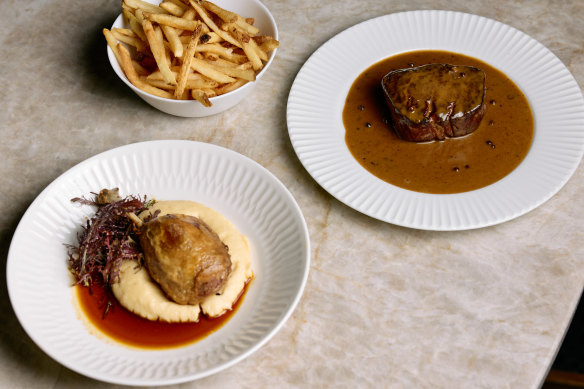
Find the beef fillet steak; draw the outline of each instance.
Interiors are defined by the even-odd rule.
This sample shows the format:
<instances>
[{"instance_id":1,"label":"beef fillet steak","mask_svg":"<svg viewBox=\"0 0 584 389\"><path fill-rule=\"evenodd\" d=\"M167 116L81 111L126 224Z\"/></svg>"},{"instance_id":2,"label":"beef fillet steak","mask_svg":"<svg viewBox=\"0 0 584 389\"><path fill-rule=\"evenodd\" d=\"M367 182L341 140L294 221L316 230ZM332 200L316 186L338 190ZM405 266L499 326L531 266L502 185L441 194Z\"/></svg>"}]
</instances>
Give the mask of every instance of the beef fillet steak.
<instances>
[{"instance_id":1,"label":"beef fillet steak","mask_svg":"<svg viewBox=\"0 0 584 389\"><path fill-rule=\"evenodd\" d=\"M231 271L231 261L227 246L223 244L218 235L206 224L201 220L195 217L184 215L165 215L154 219L144 224L140 236L140 241L144 254L145 264L152 278L157 282L168 297L180 304L197 304L206 297L221 291Z\"/></svg>"},{"instance_id":2,"label":"beef fillet steak","mask_svg":"<svg viewBox=\"0 0 584 389\"><path fill-rule=\"evenodd\" d=\"M382 88L388 106L391 112L394 129L401 138L408 141L423 141L442 140L448 137L459 137L477 130L486 109L485 98L485 72L475 67L444 64L430 64L422 66L392 71L384 76L382 80Z\"/></svg>"}]
</instances>

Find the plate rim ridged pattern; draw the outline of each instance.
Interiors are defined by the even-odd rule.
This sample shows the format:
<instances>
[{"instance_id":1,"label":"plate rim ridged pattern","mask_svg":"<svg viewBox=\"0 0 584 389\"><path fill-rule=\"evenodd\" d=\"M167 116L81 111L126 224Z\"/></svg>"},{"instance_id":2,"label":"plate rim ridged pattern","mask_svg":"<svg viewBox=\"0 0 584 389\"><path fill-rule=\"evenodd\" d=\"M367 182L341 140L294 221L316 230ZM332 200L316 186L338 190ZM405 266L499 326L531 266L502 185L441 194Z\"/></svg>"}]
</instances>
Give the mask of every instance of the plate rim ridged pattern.
<instances>
[{"instance_id":1,"label":"plate rim ridged pattern","mask_svg":"<svg viewBox=\"0 0 584 389\"><path fill-rule=\"evenodd\" d=\"M473 229L494 225L514 219L536 208L548 200L562 188L576 170L584 152L584 99L576 80L562 62L547 48L521 31L495 20L476 15L452 11L426 10L395 13L374 18L348 28L327 41L312 54L299 71L290 90L287 106L287 121L290 140L299 159L308 172L323 188L340 201L362 213L386 222L416 229L449 231ZM534 116L535 126L533 142L527 156L514 171L492 185L469 192L441 195L409 191L384 182L368 172L355 161L345 143L342 111L346 95L354 79L368 67L382 59L399 53L425 49L451 51L475 57L501 70L519 86L528 98Z\"/></svg>"},{"instance_id":2,"label":"plate rim ridged pattern","mask_svg":"<svg viewBox=\"0 0 584 389\"><path fill-rule=\"evenodd\" d=\"M110 383L147 386L172 384L190 381L216 373L242 360L263 346L284 324L299 302L307 280L310 262L310 244L307 226L299 206L287 188L269 171L249 158L229 149L203 142L176 140L163 140L136 143L115 148L92 157L66 171L42 191L29 207L15 231L8 254L6 277L9 296L16 315L26 332L39 347L59 363L83 375ZM226 216L250 241L254 278L237 312L223 327L203 340L183 347L160 350L146 350L132 349L92 333L78 314L66 264L66 243L73 243L83 221L93 209L70 203L70 199L102 188L119 186L121 194L147 195L151 198L192 200L205 204Z\"/></svg>"}]
</instances>

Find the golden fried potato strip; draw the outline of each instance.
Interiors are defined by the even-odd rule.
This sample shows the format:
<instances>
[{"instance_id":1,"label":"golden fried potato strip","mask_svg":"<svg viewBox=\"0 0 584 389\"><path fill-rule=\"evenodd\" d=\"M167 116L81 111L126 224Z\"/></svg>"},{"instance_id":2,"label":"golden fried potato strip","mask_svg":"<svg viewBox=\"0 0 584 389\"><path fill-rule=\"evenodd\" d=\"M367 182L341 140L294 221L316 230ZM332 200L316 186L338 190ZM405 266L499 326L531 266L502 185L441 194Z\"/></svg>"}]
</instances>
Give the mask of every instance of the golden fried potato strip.
<instances>
[{"instance_id":1,"label":"golden fried potato strip","mask_svg":"<svg viewBox=\"0 0 584 389\"><path fill-rule=\"evenodd\" d=\"M201 24L195 29L184 55L182 65L180 71L178 75L177 86L174 96L177 99L181 99L185 88L188 76L195 53L196 48L200 38L202 34L202 29Z\"/></svg>"},{"instance_id":2,"label":"golden fried potato strip","mask_svg":"<svg viewBox=\"0 0 584 389\"><path fill-rule=\"evenodd\" d=\"M153 95L160 97L168 98L172 98L172 94L158 88L154 87L143 81L136 72L133 66L129 51L128 51L124 45L118 42L117 48L120 54L121 60L121 66L128 79L133 85L142 90Z\"/></svg>"}]
</instances>

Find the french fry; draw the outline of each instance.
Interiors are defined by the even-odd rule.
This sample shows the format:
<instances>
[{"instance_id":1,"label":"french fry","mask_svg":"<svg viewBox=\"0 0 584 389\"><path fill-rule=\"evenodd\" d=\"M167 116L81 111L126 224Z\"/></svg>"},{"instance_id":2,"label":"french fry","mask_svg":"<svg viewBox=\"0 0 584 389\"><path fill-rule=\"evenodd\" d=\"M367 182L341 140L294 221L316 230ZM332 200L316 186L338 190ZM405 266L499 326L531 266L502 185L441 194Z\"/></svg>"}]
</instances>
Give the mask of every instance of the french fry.
<instances>
[{"instance_id":1,"label":"french fry","mask_svg":"<svg viewBox=\"0 0 584 389\"><path fill-rule=\"evenodd\" d=\"M189 20L171 15L165 14L160 14L148 13L144 16L151 21L157 23L161 25L165 25L182 30L193 31L200 23L193 20Z\"/></svg>"},{"instance_id":2,"label":"french fry","mask_svg":"<svg viewBox=\"0 0 584 389\"><path fill-rule=\"evenodd\" d=\"M209 36L209 39L205 42L209 44L214 43L218 43L223 41L223 38L222 38L214 32L209 32L205 34Z\"/></svg>"},{"instance_id":3,"label":"french fry","mask_svg":"<svg viewBox=\"0 0 584 389\"><path fill-rule=\"evenodd\" d=\"M208 15L205 9L200 6L195 0L190 0L190 3L197 13L208 27L218 35L226 41L236 46L241 47L241 44L230 35L224 31L219 28Z\"/></svg>"},{"instance_id":4,"label":"french fry","mask_svg":"<svg viewBox=\"0 0 584 389\"><path fill-rule=\"evenodd\" d=\"M234 67L225 66L220 63L215 61L214 62L208 61L206 62L214 69L229 76L239 78L248 81L253 81L256 79L254 70L249 69L247 70Z\"/></svg>"},{"instance_id":5,"label":"french fry","mask_svg":"<svg viewBox=\"0 0 584 389\"><path fill-rule=\"evenodd\" d=\"M174 3L174 4L178 6L184 10L185 10L189 9L188 2L187 0L183 1L179 0L166 0L166 2Z\"/></svg>"},{"instance_id":6,"label":"french fry","mask_svg":"<svg viewBox=\"0 0 584 389\"><path fill-rule=\"evenodd\" d=\"M228 84L216 89L218 95L224 94L239 88L240 87L244 85L248 82L247 80L239 79L232 83Z\"/></svg>"},{"instance_id":7,"label":"french fry","mask_svg":"<svg viewBox=\"0 0 584 389\"><path fill-rule=\"evenodd\" d=\"M173 2L167 1L163 1L165 2L160 3L159 7L163 9L169 13L170 14L175 16L180 17L183 15L186 10L186 7L181 7L175 3Z\"/></svg>"},{"instance_id":8,"label":"french fry","mask_svg":"<svg viewBox=\"0 0 584 389\"><path fill-rule=\"evenodd\" d=\"M201 40L205 39L205 44L218 43L223 41L223 39L215 33L213 32L204 32L203 37L202 35ZM183 44L183 45L187 45L190 39L190 35L180 35L179 38ZM204 36L206 35L207 37Z\"/></svg>"},{"instance_id":9,"label":"french fry","mask_svg":"<svg viewBox=\"0 0 584 389\"><path fill-rule=\"evenodd\" d=\"M112 30L111 31L116 34L119 34L127 36L135 37L135 36L134 32L130 29L122 28L112 28Z\"/></svg>"},{"instance_id":10,"label":"french fry","mask_svg":"<svg viewBox=\"0 0 584 389\"><path fill-rule=\"evenodd\" d=\"M179 36L179 32L174 28L166 25L162 25L161 28L163 32L167 39L169 46L175 57L182 57L184 51L182 43Z\"/></svg>"},{"instance_id":11,"label":"french fry","mask_svg":"<svg viewBox=\"0 0 584 389\"><path fill-rule=\"evenodd\" d=\"M259 48L266 54L274 50L279 47L279 43L276 39L272 39L270 40L266 40L262 43L260 44Z\"/></svg>"},{"instance_id":12,"label":"french fry","mask_svg":"<svg viewBox=\"0 0 584 389\"><path fill-rule=\"evenodd\" d=\"M145 81L150 85L157 88L163 89L164 90L173 91L177 88L175 86L168 84L162 80L153 80L146 78ZM174 97L174 92L173 95Z\"/></svg>"},{"instance_id":13,"label":"french fry","mask_svg":"<svg viewBox=\"0 0 584 389\"><path fill-rule=\"evenodd\" d=\"M153 26L156 37L156 39L158 43L163 49L164 56L169 67L174 64L171 57L170 52L168 48L168 42L164 40L164 35L163 33L160 25L155 25L157 26Z\"/></svg>"},{"instance_id":14,"label":"french fry","mask_svg":"<svg viewBox=\"0 0 584 389\"><path fill-rule=\"evenodd\" d=\"M254 36L252 38L257 45L259 46L260 50L264 51L266 54L279 47L279 42L271 36Z\"/></svg>"},{"instance_id":15,"label":"french fry","mask_svg":"<svg viewBox=\"0 0 584 389\"><path fill-rule=\"evenodd\" d=\"M192 21L195 19L196 13L193 8L188 7L181 17L185 20L188 21ZM178 28L174 28L176 32L180 39L180 37L183 32L183 30ZM182 4L186 6L186 5L179 0L173 0L173 3L178 3Z\"/></svg>"},{"instance_id":16,"label":"french fry","mask_svg":"<svg viewBox=\"0 0 584 389\"><path fill-rule=\"evenodd\" d=\"M220 25L221 30L225 31L229 31L235 29L239 30L243 33L245 32L239 28L235 22L225 22L221 24Z\"/></svg>"},{"instance_id":17,"label":"french fry","mask_svg":"<svg viewBox=\"0 0 584 389\"><path fill-rule=\"evenodd\" d=\"M214 61L214 63L219 66L225 67L236 68L242 70L247 70L252 69L252 65L251 62L239 63L236 62L232 60L228 60L220 58Z\"/></svg>"},{"instance_id":18,"label":"french fry","mask_svg":"<svg viewBox=\"0 0 584 389\"><path fill-rule=\"evenodd\" d=\"M219 58L214 61L214 63L218 66L234 68L237 68L242 65L240 65L232 61L220 58Z\"/></svg>"},{"instance_id":19,"label":"french fry","mask_svg":"<svg viewBox=\"0 0 584 389\"><path fill-rule=\"evenodd\" d=\"M214 97L218 95L216 91L216 89L202 88L204 89L201 89L205 94L208 98Z\"/></svg>"},{"instance_id":20,"label":"french fry","mask_svg":"<svg viewBox=\"0 0 584 389\"><path fill-rule=\"evenodd\" d=\"M212 90L218 87L219 84L213 81L201 79L190 80L189 78L186 83L185 90L199 89L204 90ZM146 82L155 87L171 91L173 91L177 88L175 86L167 84L162 80L155 80L147 79Z\"/></svg>"},{"instance_id":21,"label":"french fry","mask_svg":"<svg viewBox=\"0 0 584 389\"><path fill-rule=\"evenodd\" d=\"M202 33L202 27L199 25L194 31L190 41L184 54L182 66L178 75L177 82L177 86L174 94L175 98L180 99L183 94L186 85L188 73L191 69L191 64L194 58L195 51L200 37Z\"/></svg>"},{"instance_id":22,"label":"french fry","mask_svg":"<svg viewBox=\"0 0 584 389\"><path fill-rule=\"evenodd\" d=\"M144 16L144 12L140 9L136 9L135 13L134 14L137 20L140 24L142 26L144 22L145 18Z\"/></svg>"},{"instance_id":23,"label":"french fry","mask_svg":"<svg viewBox=\"0 0 584 389\"><path fill-rule=\"evenodd\" d=\"M204 91L200 89L192 89L191 96L196 100L206 107L211 107L212 105L208 97Z\"/></svg>"},{"instance_id":24,"label":"french fry","mask_svg":"<svg viewBox=\"0 0 584 389\"><path fill-rule=\"evenodd\" d=\"M219 84L216 82L210 80L202 79L198 79L190 80L191 79L187 80L186 89L212 89L217 88Z\"/></svg>"},{"instance_id":25,"label":"french fry","mask_svg":"<svg viewBox=\"0 0 584 389\"><path fill-rule=\"evenodd\" d=\"M251 39L249 35L239 29L233 24L227 24L225 25L226 29L225 31L230 33L233 38L235 39L243 45L243 43L248 43L250 39Z\"/></svg>"},{"instance_id":26,"label":"french fry","mask_svg":"<svg viewBox=\"0 0 584 389\"><path fill-rule=\"evenodd\" d=\"M158 6L151 4L141 0L123 0L124 5L125 4L129 7L133 9L140 9L150 13L166 13L166 11Z\"/></svg>"},{"instance_id":27,"label":"french fry","mask_svg":"<svg viewBox=\"0 0 584 389\"><path fill-rule=\"evenodd\" d=\"M256 35L259 33L259 29L256 27L251 24L253 24L253 20L252 19L250 24L248 21L244 19L239 16L236 21L236 24L244 31L248 34L251 35Z\"/></svg>"},{"instance_id":28,"label":"french fry","mask_svg":"<svg viewBox=\"0 0 584 389\"><path fill-rule=\"evenodd\" d=\"M168 98L172 98L172 94L158 88L156 88L141 80L134 68L132 62L129 51L124 47L122 43L118 43L117 46L118 51L120 54L121 62L120 64L129 81L135 86L140 89L146 92L154 95L160 97Z\"/></svg>"},{"instance_id":29,"label":"french fry","mask_svg":"<svg viewBox=\"0 0 584 389\"><path fill-rule=\"evenodd\" d=\"M183 19L188 20L194 20L196 15L196 11L192 8L189 7L182 16Z\"/></svg>"},{"instance_id":30,"label":"french fry","mask_svg":"<svg viewBox=\"0 0 584 389\"><path fill-rule=\"evenodd\" d=\"M200 85L203 85L208 88L213 88L218 86L219 84L218 82L211 80L202 75L203 74L197 73L192 72L188 74L187 81L187 85L197 84L199 82ZM154 71L145 78L149 81L159 81L164 82L161 73L158 71ZM180 66L176 66L171 68L172 71L177 74L180 70ZM174 88L174 86L170 85L168 86ZM194 89L188 87L186 89Z\"/></svg>"},{"instance_id":31,"label":"french fry","mask_svg":"<svg viewBox=\"0 0 584 389\"><path fill-rule=\"evenodd\" d=\"M143 76L147 76L150 72L141 65L141 64L134 60L132 60L132 64L138 75Z\"/></svg>"},{"instance_id":32,"label":"french fry","mask_svg":"<svg viewBox=\"0 0 584 389\"><path fill-rule=\"evenodd\" d=\"M233 12L224 9L208 1L201 1L201 5L207 10L215 14L225 22L230 23L237 21L239 15Z\"/></svg>"},{"instance_id":33,"label":"french fry","mask_svg":"<svg viewBox=\"0 0 584 389\"><path fill-rule=\"evenodd\" d=\"M121 29L113 29L111 32L117 40L125 43L136 48L136 50L143 52L148 51L144 42L137 37L131 30L129 30L121 31ZM131 35L127 34L127 31L131 32Z\"/></svg>"},{"instance_id":34,"label":"french fry","mask_svg":"<svg viewBox=\"0 0 584 389\"><path fill-rule=\"evenodd\" d=\"M109 46L121 67L122 60L117 46L118 44L117 39L111 31L107 29L103 29L103 33ZM147 75L148 71L141 65L137 61L132 60L132 65L136 72L140 75Z\"/></svg>"},{"instance_id":35,"label":"french fry","mask_svg":"<svg viewBox=\"0 0 584 389\"><path fill-rule=\"evenodd\" d=\"M208 52L206 53L201 53L203 54L203 58L202 59L209 61L214 61L218 59L219 59L219 57L218 55L213 53L208 53Z\"/></svg>"},{"instance_id":36,"label":"french fry","mask_svg":"<svg viewBox=\"0 0 584 389\"><path fill-rule=\"evenodd\" d=\"M252 62L244 62L246 63L239 64L237 67L240 69L252 69L253 67L251 63Z\"/></svg>"},{"instance_id":37,"label":"french fry","mask_svg":"<svg viewBox=\"0 0 584 389\"><path fill-rule=\"evenodd\" d=\"M130 7L122 1L122 11L131 12L129 13L134 13L135 10L134 9Z\"/></svg>"},{"instance_id":38,"label":"french fry","mask_svg":"<svg viewBox=\"0 0 584 389\"><path fill-rule=\"evenodd\" d=\"M252 64L253 69L257 71L258 70L262 69L263 65L262 61L254 47L252 46L251 42L242 42L243 50L246 55L249 59Z\"/></svg>"},{"instance_id":39,"label":"french fry","mask_svg":"<svg viewBox=\"0 0 584 389\"><path fill-rule=\"evenodd\" d=\"M205 76L199 73L192 72L188 74L188 80L202 80L211 83L216 86L219 85L217 82L209 79Z\"/></svg>"},{"instance_id":40,"label":"french fry","mask_svg":"<svg viewBox=\"0 0 584 389\"><path fill-rule=\"evenodd\" d=\"M250 62L249 58L244 54L242 54L234 53L230 59L230 60L239 64L243 64L247 62Z\"/></svg>"},{"instance_id":41,"label":"french fry","mask_svg":"<svg viewBox=\"0 0 584 389\"><path fill-rule=\"evenodd\" d=\"M229 32L235 39L239 41L242 47L245 54L249 59L252 63L253 69L257 71L262 69L263 65L262 60L267 60L267 56L265 56L265 53L261 52L258 47L250 36L244 33L235 27L230 27Z\"/></svg>"},{"instance_id":42,"label":"french fry","mask_svg":"<svg viewBox=\"0 0 584 389\"><path fill-rule=\"evenodd\" d=\"M218 70L214 68L205 61L197 58L193 58L191 65L192 68L212 80L216 81L220 83L230 83L236 80L235 79Z\"/></svg>"},{"instance_id":43,"label":"french fry","mask_svg":"<svg viewBox=\"0 0 584 389\"><path fill-rule=\"evenodd\" d=\"M114 54L119 64L123 61L122 60L117 47L118 43L117 40L113 34L110 30L104 28L102 31L106 39L106 41L108 45Z\"/></svg>"},{"instance_id":44,"label":"french fry","mask_svg":"<svg viewBox=\"0 0 584 389\"><path fill-rule=\"evenodd\" d=\"M232 58L233 53L233 49L224 47L218 44L204 44L197 47L197 52L201 52L217 54L217 55L222 57L228 59Z\"/></svg>"},{"instance_id":45,"label":"french fry","mask_svg":"<svg viewBox=\"0 0 584 389\"><path fill-rule=\"evenodd\" d=\"M268 59L268 57L266 53L261 50L253 39L250 39L250 41L248 43L251 47L257 54L259 58L263 61L267 61Z\"/></svg>"},{"instance_id":46,"label":"french fry","mask_svg":"<svg viewBox=\"0 0 584 389\"><path fill-rule=\"evenodd\" d=\"M124 16L128 22L131 30L143 41L146 41L146 37L143 31L141 23L131 11L126 8L124 8L122 12Z\"/></svg>"},{"instance_id":47,"label":"french fry","mask_svg":"<svg viewBox=\"0 0 584 389\"><path fill-rule=\"evenodd\" d=\"M163 76L165 81L170 84L176 84L176 80L173 75L169 68L164 47L159 40L150 20L145 19L143 23L143 28L145 33L153 55L158 67L161 72Z\"/></svg>"},{"instance_id":48,"label":"french fry","mask_svg":"<svg viewBox=\"0 0 584 389\"><path fill-rule=\"evenodd\" d=\"M150 80L155 81L164 81L164 79L161 72L158 70L149 74L146 78L150 81ZM173 67L172 66L171 71L173 71L173 74L178 74L176 73L178 72L173 69L177 67Z\"/></svg>"}]
</instances>

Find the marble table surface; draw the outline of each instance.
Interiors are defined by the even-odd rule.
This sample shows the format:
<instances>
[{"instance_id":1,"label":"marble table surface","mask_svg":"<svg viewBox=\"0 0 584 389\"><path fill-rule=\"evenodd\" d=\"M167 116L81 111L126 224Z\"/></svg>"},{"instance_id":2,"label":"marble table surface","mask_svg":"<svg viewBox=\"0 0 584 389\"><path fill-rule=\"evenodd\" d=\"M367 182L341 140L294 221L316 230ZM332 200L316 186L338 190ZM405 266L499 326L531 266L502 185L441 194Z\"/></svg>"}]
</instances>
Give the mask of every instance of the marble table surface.
<instances>
[{"instance_id":1,"label":"marble table surface","mask_svg":"<svg viewBox=\"0 0 584 389\"><path fill-rule=\"evenodd\" d=\"M462 232L432 232L403 228L372 219L340 203L317 184L299 162L288 138L285 107L290 86L305 60L325 41L348 27L374 17L399 11L425 9L446 9L477 14L509 24L541 42L565 63L579 84L584 86L584 6L582 1L504 0L483 1L463 0L356 1L264 0L279 25L281 48L269 72L260 80L249 100L224 113L201 119L178 118L159 112L141 101L119 80L108 65L101 28L110 26L120 10L120 1L39 0L27 2L3 1L0 16L0 103L0 204L4 212L0 224L0 276L5 280L5 263L12 235L22 215L37 195L54 179L74 165L102 151L133 142L161 139L195 140L227 147L260 163L284 183L296 199L305 216L311 238L312 264L304 295L290 319L266 345L239 364L197 382L181 384L180 388L271 387L509 388L533 388L541 385L562 340L584 286L584 195L584 170L581 165L560 192L540 207L519 218L497 226ZM87 378L57 364L32 342L15 317L4 281L0 283L0 387L25 388L67 388L111 386Z\"/></svg>"}]
</instances>

